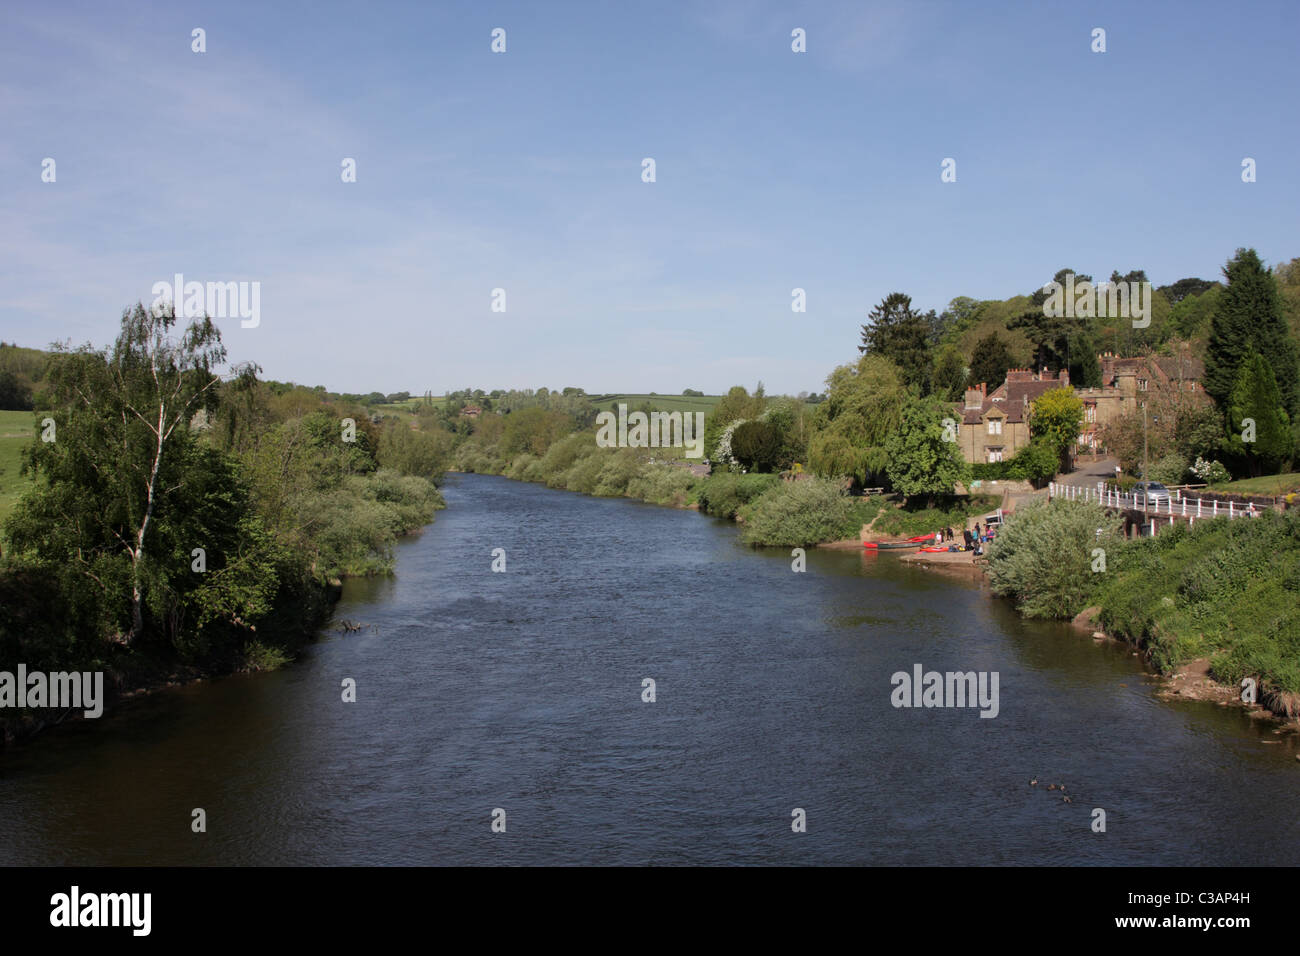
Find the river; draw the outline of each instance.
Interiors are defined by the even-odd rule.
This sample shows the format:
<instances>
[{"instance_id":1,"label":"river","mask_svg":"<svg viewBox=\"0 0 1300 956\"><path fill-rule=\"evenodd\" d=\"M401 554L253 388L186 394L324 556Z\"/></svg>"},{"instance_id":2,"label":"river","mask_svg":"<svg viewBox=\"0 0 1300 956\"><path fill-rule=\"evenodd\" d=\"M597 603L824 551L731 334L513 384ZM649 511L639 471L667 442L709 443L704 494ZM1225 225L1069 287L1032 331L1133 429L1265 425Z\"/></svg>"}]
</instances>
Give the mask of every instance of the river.
<instances>
[{"instance_id":1,"label":"river","mask_svg":"<svg viewBox=\"0 0 1300 956\"><path fill-rule=\"evenodd\" d=\"M366 624L358 633L327 632L286 669L168 690L0 756L0 864L1146 864L1300 864L1300 791L1295 740L1237 711L1196 702L1164 703L1132 653L1055 623L1027 622L975 580L906 566L895 555L809 550L806 573L792 573L789 551L745 549L730 523L626 500L596 499L494 477L457 475L443 488L449 506L426 531L400 544L395 577L347 582L336 615ZM974 708L894 708L891 674L923 669L998 672L1000 710L991 720ZM190 830L194 807L206 811L206 833ZM341 700L345 678L356 680L356 703ZM1092 831L1094 807L1106 811L1106 832ZM491 571L495 548L505 549L506 572ZM655 702L642 701L644 677L655 680ZM806 833L791 830L795 807L806 815ZM505 810L505 833L491 829L495 808ZM1046 786L1064 783L1070 803Z\"/></svg>"}]
</instances>

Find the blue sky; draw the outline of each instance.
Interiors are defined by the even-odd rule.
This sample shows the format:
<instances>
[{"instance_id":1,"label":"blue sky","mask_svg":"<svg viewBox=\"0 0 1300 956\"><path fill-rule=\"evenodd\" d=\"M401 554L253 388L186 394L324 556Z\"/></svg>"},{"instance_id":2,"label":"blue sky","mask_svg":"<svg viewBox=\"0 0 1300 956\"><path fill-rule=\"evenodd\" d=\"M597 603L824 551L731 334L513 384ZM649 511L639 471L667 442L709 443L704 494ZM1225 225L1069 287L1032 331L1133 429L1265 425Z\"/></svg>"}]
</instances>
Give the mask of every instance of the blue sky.
<instances>
[{"instance_id":1,"label":"blue sky","mask_svg":"<svg viewBox=\"0 0 1300 956\"><path fill-rule=\"evenodd\" d=\"M220 322L232 360L256 360L268 376L349 391L582 386L591 391L718 391L763 380L771 393L819 389L831 368L855 357L860 325L873 304L896 289L937 310L957 295L998 298L1032 289L1065 265L1100 276L1142 267L1158 285L1191 275L1214 278L1237 246L1253 245L1270 264L1300 255L1300 137L1294 117L1300 3L672 3L62 4L5 2L0 25L0 338L38 347L57 340L111 342L121 310L179 271L192 280L261 282L261 325ZM340 182L342 158L357 159L357 183ZM791 288L806 289L808 312L791 313ZM957 182L940 183L941 160L956 159ZM807 53L792 53L790 31L807 30ZM1241 160L1256 159L1258 182L1241 182ZM1105 54L1090 51L1092 28L1107 30ZM492 289L506 289L507 312L490 312ZM207 53L191 52L192 28L206 30ZM642 158L656 159L657 182L641 182ZM494 27L506 29L507 52L490 52ZM57 182L41 182L43 158L56 159Z\"/></svg>"}]
</instances>

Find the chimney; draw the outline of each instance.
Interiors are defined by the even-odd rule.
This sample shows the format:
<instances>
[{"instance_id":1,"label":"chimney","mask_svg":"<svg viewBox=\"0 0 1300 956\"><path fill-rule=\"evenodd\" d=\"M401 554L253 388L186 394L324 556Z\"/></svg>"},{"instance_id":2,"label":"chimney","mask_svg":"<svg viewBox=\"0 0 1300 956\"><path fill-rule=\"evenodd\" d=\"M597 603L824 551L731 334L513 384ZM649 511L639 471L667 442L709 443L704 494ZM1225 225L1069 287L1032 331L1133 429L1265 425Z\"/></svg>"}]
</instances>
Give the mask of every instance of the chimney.
<instances>
[{"instance_id":1,"label":"chimney","mask_svg":"<svg viewBox=\"0 0 1300 956\"><path fill-rule=\"evenodd\" d=\"M1031 371L1027 369L1009 369L1006 376L1006 382L1027 382L1033 380L1033 375Z\"/></svg>"},{"instance_id":2,"label":"chimney","mask_svg":"<svg viewBox=\"0 0 1300 956\"><path fill-rule=\"evenodd\" d=\"M986 383L981 383L965 390L965 397L964 406L966 410L977 409L981 409L984 403Z\"/></svg>"},{"instance_id":3,"label":"chimney","mask_svg":"<svg viewBox=\"0 0 1300 956\"><path fill-rule=\"evenodd\" d=\"M1058 379L1061 387L1065 387L1070 384L1068 370L1063 368L1058 375Z\"/></svg>"}]
</instances>

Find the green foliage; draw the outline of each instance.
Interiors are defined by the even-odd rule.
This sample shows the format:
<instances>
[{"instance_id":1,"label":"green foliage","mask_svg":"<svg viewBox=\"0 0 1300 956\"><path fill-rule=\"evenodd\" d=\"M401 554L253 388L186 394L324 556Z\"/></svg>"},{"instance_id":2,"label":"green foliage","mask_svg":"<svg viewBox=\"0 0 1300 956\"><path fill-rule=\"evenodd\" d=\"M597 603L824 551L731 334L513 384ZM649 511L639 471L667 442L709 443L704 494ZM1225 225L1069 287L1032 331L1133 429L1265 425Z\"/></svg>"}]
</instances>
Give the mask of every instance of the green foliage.
<instances>
[{"instance_id":1,"label":"green foliage","mask_svg":"<svg viewBox=\"0 0 1300 956\"><path fill-rule=\"evenodd\" d=\"M257 640L252 640L244 647L244 669L250 671L270 671L278 669L291 662L294 658L281 647L267 645Z\"/></svg>"},{"instance_id":2,"label":"green foliage","mask_svg":"<svg viewBox=\"0 0 1300 956\"><path fill-rule=\"evenodd\" d=\"M827 399L817 406L808 447L809 464L817 474L828 477L851 477L860 484L867 485L884 472L888 460L884 445L888 437L901 423L903 399L907 392L898 371L888 360L876 355L865 355L856 364L837 367L827 379L828 390Z\"/></svg>"},{"instance_id":3,"label":"green foliage","mask_svg":"<svg viewBox=\"0 0 1300 956\"><path fill-rule=\"evenodd\" d=\"M1187 295L1180 299L1173 305L1170 315L1171 331L1183 339L1203 342L1209 338L1214 315L1218 308L1223 286L1213 283L1201 293Z\"/></svg>"},{"instance_id":4,"label":"green foliage","mask_svg":"<svg viewBox=\"0 0 1300 956\"><path fill-rule=\"evenodd\" d=\"M1032 405L1029 418L1031 436L1044 442L1059 455L1072 448L1082 428L1083 414L1083 403L1075 394L1071 386L1045 391Z\"/></svg>"},{"instance_id":5,"label":"green foliage","mask_svg":"<svg viewBox=\"0 0 1300 956\"><path fill-rule=\"evenodd\" d=\"M914 311L911 306L911 297L896 291L885 297L870 313L867 324L862 326L860 351L888 359L898 368L906 384L924 394L930 392L932 364L931 347L932 331L938 323L933 313L924 314Z\"/></svg>"},{"instance_id":6,"label":"green foliage","mask_svg":"<svg viewBox=\"0 0 1300 956\"><path fill-rule=\"evenodd\" d=\"M988 548L988 570L990 585L995 593L1014 598L1019 610L1028 617L1064 618L1074 616L1091 602L1099 585L1100 573L1093 571L1095 547L1110 551L1119 540L1116 522L1094 503L1058 500L1049 503L1038 501L1025 505L1008 518Z\"/></svg>"},{"instance_id":7,"label":"green foliage","mask_svg":"<svg viewBox=\"0 0 1300 956\"><path fill-rule=\"evenodd\" d=\"M944 418L952 415L947 405L933 397L922 399L910 397L904 403L901 422L887 439L884 446L888 461L885 469L893 488L907 496L952 494L957 483L965 479L966 468L956 442L945 440Z\"/></svg>"},{"instance_id":8,"label":"green foliage","mask_svg":"<svg viewBox=\"0 0 1300 956\"><path fill-rule=\"evenodd\" d=\"M289 657L289 646L309 636L328 610L326 579L334 575L388 570L394 538L428 522L442 501L431 479L439 474L448 436L411 430L405 423L375 424L357 405L333 404L325 390L257 381L252 367L241 367L225 382L216 373L225 356L216 328L205 318L174 335L175 317L137 307L123 314L121 332L112 350L57 348L43 368L42 390L57 431L54 442L33 441L28 445L29 490L7 519L7 557L0 571L0 590L39 575L41 616L28 596L0 615L0 648L19 648L30 663L106 662L116 668L156 668L150 661L184 661L221 669L271 666ZM394 464L394 469L377 468L376 456Z\"/></svg>"},{"instance_id":9,"label":"green foliage","mask_svg":"<svg viewBox=\"0 0 1300 956\"><path fill-rule=\"evenodd\" d=\"M905 507L886 507L872 526L873 533L909 537L932 533L937 530L950 527L959 532L966 527L969 518L984 516L998 507L1001 498L984 495L948 496L938 498L935 503L921 507L910 501ZM886 503L882 497L874 497L863 501L868 506L878 503L877 507Z\"/></svg>"},{"instance_id":10,"label":"green foliage","mask_svg":"<svg viewBox=\"0 0 1300 956\"><path fill-rule=\"evenodd\" d=\"M438 479L445 470L450 459L454 440L451 434L435 426L430 430L417 430L398 422L388 422L381 432L375 457L380 466L393 469L404 475L422 476L431 479Z\"/></svg>"},{"instance_id":11,"label":"green foliage","mask_svg":"<svg viewBox=\"0 0 1300 956\"><path fill-rule=\"evenodd\" d=\"M700 483L695 492L701 512L724 519L731 519L747 504L777 485L780 481L779 476L767 474L739 474L721 471L712 475Z\"/></svg>"},{"instance_id":12,"label":"green foliage","mask_svg":"<svg viewBox=\"0 0 1300 956\"><path fill-rule=\"evenodd\" d=\"M971 358L967 384L972 387L982 383L987 384L989 392L995 389L1005 381L1007 371L1013 366L1013 358L1003 338L997 332L992 332L975 345Z\"/></svg>"},{"instance_id":13,"label":"green foliage","mask_svg":"<svg viewBox=\"0 0 1300 956\"><path fill-rule=\"evenodd\" d=\"M0 368L0 410L31 410L33 406L31 389L11 370Z\"/></svg>"},{"instance_id":14,"label":"green foliage","mask_svg":"<svg viewBox=\"0 0 1300 956\"><path fill-rule=\"evenodd\" d=\"M1060 451L1048 440L1031 440L1029 444L1016 453L1009 462L1006 477L1012 480L1029 480L1038 486L1054 477L1060 466Z\"/></svg>"},{"instance_id":15,"label":"green foliage","mask_svg":"<svg viewBox=\"0 0 1300 956\"><path fill-rule=\"evenodd\" d=\"M1197 278L1184 278L1170 285L1159 287L1158 291L1164 294L1170 303L1176 306L1186 299L1198 297L1213 288L1219 287L1218 283Z\"/></svg>"},{"instance_id":16,"label":"green foliage","mask_svg":"<svg viewBox=\"0 0 1300 956\"><path fill-rule=\"evenodd\" d=\"M1242 359L1226 412L1228 430L1226 448L1245 462L1251 477L1278 470L1280 465L1290 459L1294 450L1290 419L1283 407L1283 399L1272 370L1262 356L1252 349ZM1247 426L1251 421L1254 425L1253 441Z\"/></svg>"},{"instance_id":17,"label":"green foliage","mask_svg":"<svg viewBox=\"0 0 1300 956\"><path fill-rule=\"evenodd\" d=\"M1194 463L1190 466L1190 470L1197 482L1209 485L1216 485L1228 481L1230 476L1226 467L1216 460L1208 461L1198 456Z\"/></svg>"},{"instance_id":18,"label":"green foliage","mask_svg":"<svg viewBox=\"0 0 1300 956\"><path fill-rule=\"evenodd\" d=\"M960 351L954 346L947 344L936 353L934 368L932 374L933 393L944 401L954 402L962 400L967 376L965 361Z\"/></svg>"},{"instance_id":19,"label":"green foliage","mask_svg":"<svg viewBox=\"0 0 1300 956\"><path fill-rule=\"evenodd\" d=\"M1190 528L1179 525L1150 538L1136 539L1107 550L1108 571L1095 602L1102 606L1101 620L1107 630L1147 648L1155 665L1167 671L1196 658L1209 657L1215 678L1234 684L1247 675L1261 680L1261 691L1300 692L1300 512L1279 515L1267 510L1257 518L1205 520Z\"/></svg>"},{"instance_id":20,"label":"green foliage","mask_svg":"<svg viewBox=\"0 0 1300 956\"><path fill-rule=\"evenodd\" d=\"M1097 354L1097 345L1093 336L1085 331L1071 336L1069 347L1069 365L1068 370L1071 383L1079 388L1098 388L1102 386L1102 373Z\"/></svg>"},{"instance_id":21,"label":"green foliage","mask_svg":"<svg viewBox=\"0 0 1300 956\"><path fill-rule=\"evenodd\" d=\"M861 528L860 516L853 502L836 482L819 479L808 479L780 483L744 507L739 514L743 521L741 540L752 545L803 547L856 536Z\"/></svg>"},{"instance_id":22,"label":"green foliage","mask_svg":"<svg viewBox=\"0 0 1300 956\"><path fill-rule=\"evenodd\" d=\"M731 457L748 471L765 472L772 472L776 467L779 460L782 446L782 437L778 429L763 421L748 421L738 426L731 435Z\"/></svg>"},{"instance_id":23,"label":"green foliage","mask_svg":"<svg viewBox=\"0 0 1300 956\"><path fill-rule=\"evenodd\" d=\"M1150 479L1166 485L1174 485L1182 483L1188 471L1188 461L1180 453L1172 452L1151 463L1150 472Z\"/></svg>"},{"instance_id":24,"label":"green foliage","mask_svg":"<svg viewBox=\"0 0 1300 956\"><path fill-rule=\"evenodd\" d=\"M775 469L782 470L789 468L796 462L801 463L807 461L809 439L813 428L811 411L803 401L786 397L770 399L760 419L776 430L779 441L773 464Z\"/></svg>"},{"instance_id":25,"label":"green foliage","mask_svg":"<svg viewBox=\"0 0 1300 956\"><path fill-rule=\"evenodd\" d=\"M1229 283L1220 296L1215 311L1205 359L1205 389L1220 408L1226 408L1238 381L1241 366L1252 350L1260 354L1275 376L1276 386L1281 392L1281 407L1293 418L1300 414L1300 364L1295 341L1284 319L1276 278L1263 265L1254 249L1239 249L1223 270Z\"/></svg>"},{"instance_id":26,"label":"green foliage","mask_svg":"<svg viewBox=\"0 0 1300 956\"><path fill-rule=\"evenodd\" d=\"M704 446L708 457L715 458L718 443L727 428L737 422L757 419L766 410L767 400L760 385L752 396L744 386L734 386L717 403L708 414L706 421Z\"/></svg>"}]
</instances>

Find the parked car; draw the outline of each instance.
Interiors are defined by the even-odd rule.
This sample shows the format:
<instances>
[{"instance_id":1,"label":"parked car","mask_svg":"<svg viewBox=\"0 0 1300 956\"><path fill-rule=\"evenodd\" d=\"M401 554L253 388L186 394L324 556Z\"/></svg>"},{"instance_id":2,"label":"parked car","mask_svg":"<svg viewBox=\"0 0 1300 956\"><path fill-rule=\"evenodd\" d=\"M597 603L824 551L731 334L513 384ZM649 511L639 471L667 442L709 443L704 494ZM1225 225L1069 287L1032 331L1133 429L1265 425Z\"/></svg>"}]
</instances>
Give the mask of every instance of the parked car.
<instances>
[{"instance_id":1,"label":"parked car","mask_svg":"<svg viewBox=\"0 0 1300 956\"><path fill-rule=\"evenodd\" d=\"M1135 506L1140 507L1157 507L1163 506L1168 507L1171 499L1168 489L1162 483L1151 481L1139 481L1134 487Z\"/></svg>"},{"instance_id":2,"label":"parked car","mask_svg":"<svg viewBox=\"0 0 1300 956\"><path fill-rule=\"evenodd\" d=\"M986 528L999 528L1003 523L1003 515L1001 510L987 515L983 519L983 523Z\"/></svg>"}]
</instances>

